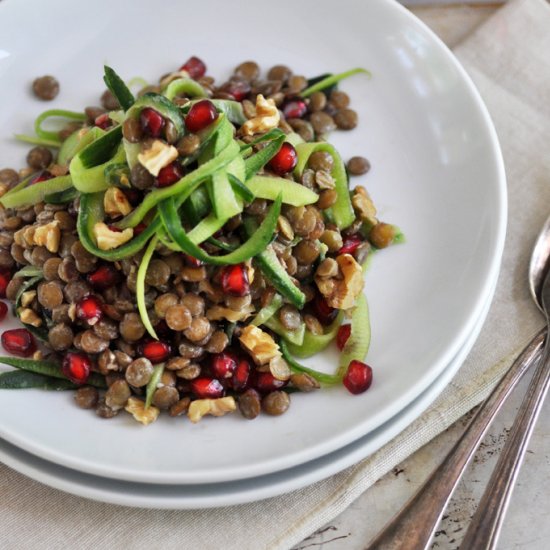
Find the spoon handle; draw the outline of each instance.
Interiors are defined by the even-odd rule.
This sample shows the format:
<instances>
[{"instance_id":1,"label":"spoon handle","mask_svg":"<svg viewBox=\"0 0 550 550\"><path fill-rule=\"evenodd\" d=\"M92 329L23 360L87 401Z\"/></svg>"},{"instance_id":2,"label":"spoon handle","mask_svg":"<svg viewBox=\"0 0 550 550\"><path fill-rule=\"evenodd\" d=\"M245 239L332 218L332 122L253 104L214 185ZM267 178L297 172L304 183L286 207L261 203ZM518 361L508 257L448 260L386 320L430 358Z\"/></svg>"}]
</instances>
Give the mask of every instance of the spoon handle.
<instances>
[{"instance_id":1,"label":"spoon handle","mask_svg":"<svg viewBox=\"0 0 550 550\"><path fill-rule=\"evenodd\" d=\"M440 465L430 476L421 488L394 518L368 546L366 550L419 550L427 548L449 500L465 469L495 416L512 390L533 362L539 357L546 332L544 328L533 339L521 353L472 419L467 428ZM476 545L468 547L478 549Z\"/></svg>"},{"instance_id":2,"label":"spoon handle","mask_svg":"<svg viewBox=\"0 0 550 550\"><path fill-rule=\"evenodd\" d=\"M466 550L474 548L478 550L488 550L496 547L502 524L530 438L550 385L550 345L546 343L542 359L539 362L505 445L471 522L461 545L459 549Z\"/></svg>"}]
</instances>

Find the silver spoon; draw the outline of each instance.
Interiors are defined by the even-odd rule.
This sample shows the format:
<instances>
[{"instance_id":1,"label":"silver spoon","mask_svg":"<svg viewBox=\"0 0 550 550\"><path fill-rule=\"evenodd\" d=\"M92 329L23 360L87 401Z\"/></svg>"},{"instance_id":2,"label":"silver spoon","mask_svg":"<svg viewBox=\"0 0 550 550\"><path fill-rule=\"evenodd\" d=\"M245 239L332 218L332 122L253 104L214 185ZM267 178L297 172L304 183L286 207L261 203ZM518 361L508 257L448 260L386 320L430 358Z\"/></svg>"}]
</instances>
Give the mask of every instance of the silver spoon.
<instances>
[{"instance_id":1,"label":"silver spoon","mask_svg":"<svg viewBox=\"0 0 550 550\"><path fill-rule=\"evenodd\" d=\"M440 465L412 498L367 547L367 550L421 550L427 548L452 494L492 421L511 392L531 365L540 358L547 327L538 333L517 358L472 419L467 428ZM541 360L530 386L536 385L536 390L528 392L525 401L529 401L529 406L523 404L508 441L513 448L501 457L483 498L488 502L482 502L461 547L464 550L494 548L501 524L532 429L550 381L550 361L544 370L545 376L541 377L536 375L546 361ZM539 235L533 250L529 267L529 286L536 304L546 315L548 327L550 323L547 311L550 311L550 277L545 277L550 270L550 218L548 218ZM544 356L550 356L550 346L546 346ZM485 516L484 512L489 512L490 505L490 515Z\"/></svg>"}]
</instances>

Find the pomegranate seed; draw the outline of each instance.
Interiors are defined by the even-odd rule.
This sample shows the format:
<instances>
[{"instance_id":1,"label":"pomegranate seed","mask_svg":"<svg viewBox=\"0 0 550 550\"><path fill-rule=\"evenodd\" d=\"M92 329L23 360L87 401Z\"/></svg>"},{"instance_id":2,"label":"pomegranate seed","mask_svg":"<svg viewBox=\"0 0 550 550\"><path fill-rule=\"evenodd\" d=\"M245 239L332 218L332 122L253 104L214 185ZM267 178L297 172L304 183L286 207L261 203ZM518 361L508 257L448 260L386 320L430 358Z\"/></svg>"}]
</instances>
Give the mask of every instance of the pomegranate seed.
<instances>
[{"instance_id":1,"label":"pomegranate seed","mask_svg":"<svg viewBox=\"0 0 550 550\"><path fill-rule=\"evenodd\" d=\"M339 350L342 351L346 343L350 336L351 332L351 324L344 324L339 327L336 338L336 343Z\"/></svg>"},{"instance_id":2,"label":"pomegranate seed","mask_svg":"<svg viewBox=\"0 0 550 550\"><path fill-rule=\"evenodd\" d=\"M270 372L257 372L255 383L256 389L261 393L267 393L278 390L286 386L288 382L276 379Z\"/></svg>"},{"instance_id":3,"label":"pomegranate seed","mask_svg":"<svg viewBox=\"0 0 550 550\"><path fill-rule=\"evenodd\" d=\"M213 355L210 367L213 375L219 379L231 378L237 366L237 357L230 351L227 351L219 353Z\"/></svg>"},{"instance_id":4,"label":"pomegranate seed","mask_svg":"<svg viewBox=\"0 0 550 550\"><path fill-rule=\"evenodd\" d=\"M5 270L4 271L0 271L0 298L5 298L6 296L6 290L8 285L11 280L11 274L9 271Z\"/></svg>"},{"instance_id":5,"label":"pomegranate seed","mask_svg":"<svg viewBox=\"0 0 550 550\"><path fill-rule=\"evenodd\" d=\"M248 271L246 265L241 263L241 264L226 266L221 270L221 283L224 293L228 294L232 296L241 297L246 295L250 292L248 275Z\"/></svg>"},{"instance_id":6,"label":"pomegranate seed","mask_svg":"<svg viewBox=\"0 0 550 550\"><path fill-rule=\"evenodd\" d=\"M249 83L243 80L231 80L225 84L222 88L223 91L233 96L234 100L240 102L244 100L247 97L251 90L251 87Z\"/></svg>"},{"instance_id":7,"label":"pomegranate seed","mask_svg":"<svg viewBox=\"0 0 550 550\"><path fill-rule=\"evenodd\" d=\"M69 352L65 356L62 363L62 371L65 376L75 384L84 384L88 380L91 370L91 362L88 356L78 353Z\"/></svg>"},{"instance_id":8,"label":"pomegranate seed","mask_svg":"<svg viewBox=\"0 0 550 550\"><path fill-rule=\"evenodd\" d=\"M329 306L325 299L321 294L317 294L312 303L313 308L315 315L320 322L324 325L328 325L334 320L338 313L337 309L333 308Z\"/></svg>"},{"instance_id":9,"label":"pomegranate seed","mask_svg":"<svg viewBox=\"0 0 550 550\"><path fill-rule=\"evenodd\" d=\"M214 104L208 100L203 100L194 104L190 109L185 120L185 124L188 131L193 132L197 132L205 128L214 122L219 116Z\"/></svg>"},{"instance_id":10,"label":"pomegranate seed","mask_svg":"<svg viewBox=\"0 0 550 550\"><path fill-rule=\"evenodd\" d=\"M163 362L170 356L171 352L171 348L169 344L165 342L152 340L143 344L142 349L142 353L151 363L155 364Z\"/></svg>"},{"instance_id":11,"label":"pomegranate seed","mask_svg":"<svg viewBox=\"0 0 550 550\"><path fill-rule=\"evenodd\" d=\"M108 113L104 113L95 118L94 122L95 126L105 130L108 128L111 122L110 118Z\"/></svg>"},{"instance_id":12,"label":"pomegranate seed","mask_svg":"<svg viewBox=\"0 0 550 550\"><path fill-rule=\"evenodd\" d=\"M235 391L243 391L248 388L250 382L251 374L251 366L249 361L245 358L241 358L238 362L233 374L231 381L232 386Z\"/></svg>"},{"instance_id":13,"label":"pomegranate seed","mask_svg":"<svg viewBox=\"0 0 550 550\"><path fill-rule=\"evenodd\" d=\"M365 392L371 385L373 376L371 367L363 362L356 360L352 360L349 365L343 380L345 387L353 394L359 394Z\"/></svg>"},{"instance_id":14,"label":"pomegranate seed","mask_svg":"<svg viewBox=\"0 0 550 550\"><path fill-rule=\"evenodd\" d=\"M41 172L34 178L30 181L29 185L33 185L53 178L53 176L48 170L44 170Z\"/></svg>"},{"instance_id":15,"label":"pomegranate seed","mask_svg":"<svg viewBox=\"0 0 550 550\"><path fill-rule=\"evenodd\" d=\"M225 391L220 381L214 378L206 377L200 377L190 381L190 385L191 389L196 396L200 398L218 398L223 396Z\"/></svg>"},{"instance_id":16,"label":"pomegranate seed","mask_svg":"<svg viewBox=\"0 0 550 550\"><path fill-rule=\"evenodd\" d=\"M293 170L296 165L298 160L296 150L293 145L287 142L284 142L279 150L273 158L268 163L269 168L278 175L282 176Z\"/></svg>"},{"instance_id":17,"label":"pomegranate seed","mask_svg":"<svg viewBox=\"0 0 550 550\"><path fill-rule=\"evenodd\" d=\"M285 103L282 109L286 119L293 118L302 118L306 114L307 110L307 105L303 100L299 99L292 99Z\"/></svg>"},{"instance_id":18,"label":"pomegranate seed","mask_svg":"<svg viewBox=\"0 0 550 550\"><path fill-rule=\"evenodd\" d=\"M197 57L191 56L180 68L180 70L184 70L188 72L190 77L194 79L198 79L203 77L206 72L206 66L202 60Z\"/></svg>"},{"instance_id":19,"label":"pomegranate seed","mask_svg":"<svg viewBox=\"0 0 550 550\"><path fill-rule=\"evenodd\" d=\"M33 354L36 349L36 343L33 336L27 329L20 328L18 329L13 329L5 331L2 335L1 338L2 345L6 351L14 355L22 357L28 357Z\"/></svg>"},{"instance_id":20,"label":"pomegranate seed","mask_svg":"<svg viewBox=\"0 0 550 550\"><path fill-rule=\"evenodd\" d=\"M143 132L152 137L159 138L165 125L165 121L161 114L151 108L144 108L140 114L140 122Z\"/></svg>"},{"instance_id":21,"label":"pomegranate seed","mask_svg":"<svg viewBox=\"0 0 550 550\"><path fill-rule=\"evenodd\" d=\"M102 304L99 298L93 295L88 295L78 302L76 306L76 317L81 320L87 322L90 326L95 324L103 317Z\"/></svg>"},{"instance_id":22,"label":"pomegranate seed","mask_svg":"<svg viewBox=\"0 0 550 550\"><path fill-rule=\"evenodd\" d=\"M141 193L136 189L124 189L124 194L132 206L137 206L142 201L143 197L142 193Z\"/></svg>"},{"instance_id":23,"label":"pomegranate seed","mask_svg":"<svg viewBox=\"0 0 550 550\"><path fill-rule=\"evenodd\" d=\"M351 235L344 238L343 245L338 251L338 254L353 254L357 248L361 245L363 241L358 235Z\"/></svg>"},{"instance_id":24,"label":"pomegranate seed","mask_svg":"<svg viewBox=\"0 0 550 550\"><path fill-rule=\"evenodd\" d=\"M171 185L178 181L183 175L183 170L180 165L176 162L172 162L172 163L164 167L159 171L156 182L156 187L166 187Z\"/></svg>"},{"instance_id":25,"label":"pomegranate seed","mask_svg":"<svg viewBox=\"0 0 550 550\"><path fill-rule=\"evenodd\" d=\"M120 280L120 274L112 265L104 264L95 270L87 275L87 281L94 289L103 290L115 286Z\"/></svg>"},{"instance_id":26,"label":"pomegranate seed","mask_svg":"<svg viewBox=\"0 0 550 550\"><path fill-rule=\"evenodd\" d=\"M135 227L134 228L134 237L135 237L142 233L147 227L147 226L145 223L141 222Z\"/></svg>"},{"instance_id":27,"label":"pomegranate seed","mask_svg":"<svg viewBox=\"0 0 550 550\"><path fill-rule=\"evenodd\" d=\"M4 320L6 317L8 310L8 308L5 302L0 302L0 322Z\"/></svg>"},{"instance_id":28,"label":"pomegranate seed","mask_svg":"<svg viewBox=\"0 0 550 550\"><path fill-rule=\"evenodd\" d=\"M204 262L190 255L186 254L184 254L184 260L186 264L190 267L200 267L202 266Z\"/></svg>"}]
</instances>

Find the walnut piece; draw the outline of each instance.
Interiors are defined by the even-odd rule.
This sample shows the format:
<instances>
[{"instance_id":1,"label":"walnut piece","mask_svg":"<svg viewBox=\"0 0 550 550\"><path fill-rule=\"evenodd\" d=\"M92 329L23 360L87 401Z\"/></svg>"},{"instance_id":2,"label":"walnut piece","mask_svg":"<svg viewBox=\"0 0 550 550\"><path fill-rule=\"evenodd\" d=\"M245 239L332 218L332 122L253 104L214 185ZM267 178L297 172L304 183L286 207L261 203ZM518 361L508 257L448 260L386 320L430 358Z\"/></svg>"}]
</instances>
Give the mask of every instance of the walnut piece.
<instances>
[{"instance_id":1,"label":"walnut piece","mask_svg":"<svg viewBox=\"0 0 550 550\"><path fill-rule=\"evenodd\" d=\"M257 365L269 364L272 359L282 356L278 345L270 335L254 325L247 325L242 331L239 339L242 345L246 348Z\"/></svg>"},{"instance_id":2,"label":"walnut piece","mask_svg":"<svg viewBox=\"0 0 550 550\"><path fill-rule=\"evenodd\" d=\"M153 141L150 148L144 150L138 154L138 160L154 177L158 176L160 170L178 158L178 152L175 147L157 139Z\"/></svg>"},{"instance_id":3,"label":"walnut piece","mask_svg":"<svg viewBox=\"0 0 550 550\"><path fill-rule=\"evenodd\" d=\"M104 210L107 215L113 218L121 216L125 216L131 212L132 208L126 196L123 191L116 187L109 187L106 191L104 197Z\"/></svg>"},{"instance_id":4,"label":"walnut piece","mask_svg":"<svg viewBox=\"0 0 550 550\"><path fill-rule=\"evenodd\" d=\"M253 314L255 310L251 303L237 311L233 310L229 308L218 305L214 305L207 310L206 315L207 319L214 321L225 319L231 322L244 321Z\"/></svg>"},{"instance_id":5,"label":"walnut piece","mask_svg":"<svg viewBox=\"0 0 550 550\"><path fill-rule=\"evenodd\" d=\"M61 235L58 221L55 220L47 224L40 226L34 228L34 232L32 234L33 244L40 246L45 246L49 252L54 253L58 251ZM27 239L27 233L24 233L25 239Z\"/></svg>"},{"instance_id":6,"label":"walnut piece","mask_svg":"<svg viewBox=\"0 0 550 550\"><path fill-rule=\"evenodd\" d=\"M320 292L325 298L330 307L346 310L354 306L356 298L362 291L364 283L363 275L361 267L350 254L341 254L336 259L339 270L338 277L330 278L321 277L316 274L314 279Z\"/></svg>"},{"instance_id":7,"label":"walnut piece","mask_svg":"<svg viewBox=\"0 0 550 550\"><path fill-rule=\"evenodd\" d=\"M133 235L133 229L127 228L120 232L111 230L105 223L99 222L94 225L93 232L96 239L97 245L101 250L110 250L118 247L132 239Z\"/></svg>"},{"instance_id":8,"label":"walnut piece","mask_svg":"<svg viewBox=\"0 0 550 550\"><path fill-rule=\"evenodd\" d=\"M354 193L352 197L352 204L355 210L363 221L375 226L378 222L376 216L376 209L372 200L365 188L361 186L358 186L354 189Z\"/></svg>"},{"instance_id":9,"label":"walnut piece","mask_svg":"<svg viewBox=\"0 0 550 550\"><path fill-rule=\"evenodd\" d=\"M133 418L144 425L148 425L155 421L159 415L160 411L156 406L151 405L145 410L145 401L135 397L130 397L125 407L126 411L133 415Z\"/></svg>"},{"instance_id":10,"label":"walnut piece","mask_svg":"<svg viewBox=\"0 0 550 550\"><path fill-rule=\"evenodd\" d=\"M28 307L33 301L36 297L37 295L37 291L35 290L30 290L22 293L20 301L21 301L21 305L24 307Z\"/></svg>"},{"instance_id":11,"label":"walnut piece","mask_svg":"<svg viewBox=\"0 0 550 550\"><path fill-rule=\"evenodd\" d=\"M23 323L36 327L40 327L42 324L42 320L35 311L29 308L18 308L17 312L20 319Z\"/></svg>"},{"instance_id":12,"label":"walnut piece","mask_svg":"<svg viewBox=\"0 0 550 550\"><path fill-rule=\"evenodd\" d=\"M201 399L193 401L190 403L187 415L193 424L200 421L202 417L208 414L215 416L222 416L227 413L232 412L236 410L236 403L232 396L214 399Z\"/></svg>"},{"instance_id":13,"label":"walnut piece","mask_svg":"<svg viewBox=\"0 0 550 550\"><path fill-rule=\"evenodd\" d=\"M246 121L241 128L241 134L249 136L259 133L264 133L273 128L278 127L280 120L280 114L273 99L265 99L262 94L258 94L256 101L256 116Z\"/></svg>"}]
</instances>

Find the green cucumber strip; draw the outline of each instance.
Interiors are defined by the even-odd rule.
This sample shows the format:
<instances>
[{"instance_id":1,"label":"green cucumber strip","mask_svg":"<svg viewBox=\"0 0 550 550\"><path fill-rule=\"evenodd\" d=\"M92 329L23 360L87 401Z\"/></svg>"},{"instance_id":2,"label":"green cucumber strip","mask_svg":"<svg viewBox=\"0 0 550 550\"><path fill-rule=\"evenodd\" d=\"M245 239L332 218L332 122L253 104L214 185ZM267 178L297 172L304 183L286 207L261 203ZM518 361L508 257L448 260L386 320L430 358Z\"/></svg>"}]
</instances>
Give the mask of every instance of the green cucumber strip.
<instances>
[{"instance_id":1,"label":"green cucumber strip","mask_svg":"<svg viewBox=\"0 0 550 550\"><path fill-rule=\"evenodd\" d=\"M11 366L18 369L58 379L67 380L67 378L62 373L60 365L57 363L44 360L39 361L28 359L4 356L0 356L0 363ZM104 377L96 373L91 373L85 385L91 385L100 388L106 388Z\"/></svg>"},{"instance_id":2,"label":"green cucumber strip","mask_svg":"<svg viewBox=\"0 0 550 550\"><path fill-rule=\"evenodd\" d=\"M126 111L134 104L135 98L124 82L112 68L105 65L104 68L104 75L103 79L108 89L111 91L118 101L123 110Z\"/></svg>"},{"instance_id":3,"label":"green cucumber strip","mask_svg":"<svg viewBox=\"0 0 550 550\"><path fill-rule=\"evenodd\" d=\"M56 118L63 118L85 122L87 116L83 113L57 109L51 109L53 110L48 110L40 114L37 118L34 125L35 132L38 137L42 139L51 141L60 144L62 143L57 131L47 131L42 128L42 124L49 118L55 117Z\"/></svg>"},{"instance_id":4,"label":"green cucumber strip","mask_svg":"<svg viewBox=\"0 0 550 550\"><path fill-rule=\"evenodd\" d=\"M351 333L340 355L339 361L339 365L337 374L341 377L343 377L351 361L354 360L363 361L366 356L370 346L371 334L368 304L365 296L362 292L358 298L352 314L351 323Z\"/></svg>"},{"instance_id":5,"label":"green cucumber strip","mask_svg":"<svg viewBox=\"0 0 550 550\"><path fill-rule=\"evenodd\" d=\"M289 330L284 327L277 317L273 316L263 323L265 326L280 336L285 340L299 346L303 343L305 332L305 323L302 323L298 329L294 330Z\"/></svg>"},{"instance_id":6,"label":"green cucumber strip","mask_svg":"<svg viewBox=\"0 0 550 550\"><path fill-rule=\"evenodd\" d=\"M298 134L296 132L292 132L288 134L287 133L285 140L285 142L287 142L296 147L297 145L305 142L303 138Z\"/></svg>"},{"instance_id":7,"label":"green cucumber strip","mask_svg":"<svg viewBox=\"0 0 550 550\"><path fill-rule=\"evenodd\" d=\"M197 224L187 235L190 241L197 245L212 237L218 230L222 228L229 219L218 219L213 212L211 213Z\"/></svg>"},{"instance_id":8,"label":"green cucumber strip","mask_svg":"<svg viewBox=\"0 0 550 550\"><path fill-rule=\"evenodd\" d=\"M122 137L122 126L117 126L105 133L81 150L75 158L78 157L83 168L92 168L106 162L112 157L119 145Z\"/></svg>"},{"instance_id":9,"label":"green cucumber strip","mask_svg":"<svg viewBox=\"0 0 550 550\"><path fill-rule=\"evenodd\" d=\"M15 191L15 189L7 193L0 198L0 203L7 208L13 208L32 205L42 202L47 195L64 191L73 187L72 179L70 175L66 175L57 177L30 185L22 189Z\"/></svg>"},{"instance_id":10,"label":"green cucumber strip","mask_svg":"<svg viewBox=\"0 0 550 550\"><path fill-rule=\"evenodd\" d=\"M240 148L242 153L252 150L253 146L263 142L270 141L277 139L282 137L283 139L287 136L281 129L277 128L273 128L266 133L261 135L248 143L240 142Z\"/></svg>"},{"instance_id":11,"label":"green cucumber strip","mask_svg":"<svg viewBox=\"0 0 550 550\"><path fill-rule=\"evenodd\" d=\"M314 92L321 91L329 87L334 85L343 80L357 74L363 73L370 77L371 73L367 70L362 68L355 68L348 71L333 75L328 75L323 79L308 87L300 93L300 96L306 98L313 94Z\"/></svg>"},{"instance_id":12,"label":"green cucumber strip","mask_svg":"<svg viewBox=\"0 0 550 550\"><path fill-rule=\"evenodd\" d=\"M274 138L268 145L256 153L244 159L245 167L245 182L249 179L268 163L279 150L285 138L285 134L281 133L278 137Z\"/></svg>"},{"instance_id":13,"label":"green cucumber strip","mask_svg":"<svg viewBox=\"0 0 550 550\"><path fill-rule=\"evenodd\" d=\"M135 227L145 216L152 208L165 199L172 197L177 196L177 208L181 205L199 185L208 179L218 170L230 163L239 153L239 146L233 141L228 147L221 152L218 156L207 162L185 176L177 182L168 187L153 190L145 196L141 204L131 213L115 225L120 228Z\"/></svg>"},{"instance_id":14,"label":"green cucumber strip","mask_svg":"<svg viewBox=\"0 0 550 550\"><path fill-rule=\"evenodd\" d=\"M145 302L145 279L148 267L158 241L158 237L154 236L148 244L138 269L136 281L136 296L138 309L141 319L141 320L147 331L154 339L159 340L150 319Z\"/></svg>"},{"instance_id":15,"label":"green cucumber strip","mask_svg":"<svg viewBox=\"0 0 550 550\"><path fill-rule=\"evenodd\" d=\"M140 89L143 88L147 87L149 84L147 80L146 80L142 77L137 76L130 79L127 83L128 88L134 88L139 87Z\"/></svg>"},{"instance_id":16,"label":"green cucumber strip","mask_svg":"<svg viewBox=\"0 0 550 550\"><path fill-rule=\"evenodd\" d=\"M235 250L222 256L211 256L197 245L193 243L183 228L174 201L166 200L159 204L159 210L163 223L168 234L174 242L178 244L183 252L207 263L218 265L228 265L241 263L255 256L266 248L271 240L275 230L281 206L281 200L279 196L271 207L267 215L260 226L248 240Z\"/></svg>"},{"instance_id":17,"label":"green cucumber strip","mask_svg":"<svg viewBox=\"0 0 550 550\"><path fill-rule=\"evenodd\" d=\"M235 250L239 247L236 245L232 245L221 241L210 236L207 240L209 243L223 250L231 252Z\"/></svg>"},{"instance_id":18,"label":"green cucumber strip","mask_svg":"<svg viewBox=\"0 0 550 550\"><path fill-rule=\"evenodd\" d=\"M344 229L351 225L355 219L354 212L349 194L348 178L344 164L340 156L336 150L331 144L323 142L305 143L297 145L296 149L298 156L298 162L294 170L295 177L300 178L306 166L310 156L315 152L322 151L329 153L333 159L333 166L331 174L335 182L335 188L338 197L335 204L331 207L330 211L335 223L340 229Z\"/></svg>"},{"instance_id":19,"label":"green cucumber strip","mask_svg":"<svg viewBox=\"0 0 550 550\"><path fill-rule=\"evenodd\" d=\"M167 99L172 100L176 97L183 94L187 97L204 98L208 96L206 90L196 81L190 78L181 78L172 81L165 88L162 93Z\"/></svg>"},{"instance_id":20,"label":"green cucumber strip","mask_svg":"<svg viewBox=\"0 0 550 550\"><path fill-rule=\"evenodd\" d=\"M279 310L283 303L282 297L279 294L275 294L269 304L262 308L252 320L250 324L257 326L259 326L263 324L275 314Z\"/></svg>"},{"instance_id":21,"label":"green cucumber strip","mask_svg":"<svg viewBox=\"0 0 550 550\"><path fill-rule=\"evenodd\" d=\"M321 383L327 385L333 385L341 383L342 379L338 374L333 375L321 372L304 366L295 361L295 360L290 353L283 339L279 344L283 357L289 366L291 370L308 374Z\"/></svg>"},{"instance_id":22,"label":"green cucumber strip","mask_svg":"<svg viewBox=\"0 0 550 550\"><path fill-rule=\"evenodd\" d=\"M105 168L104 172L104 176L106 183L110 186L112 185L123 188L127 188L131 187L130 178L130 171L128 165L125 163L109 163Z\"/></svg>"},{"instance_id":23,"label":"green cucumber strip","mask_svg":"<svg viewBox=\"0 0 550 550\"><path fill-rule=\"evenodd\" d=\"M62 144L57 159L58 164L67 165L74 156L88 145L99 138L107 132L98 127L92 127L94 128L77 130L70 135Z\"/></svg>"},{"instance_id":24,"label":"green cucumber strip","mask_svg":"<svg viewBox=\"0 0 550 550\"><path fill-rule=\"evenodd\" d=\"M44 197L44 202L50 204L65 204L72 201L78 197L79 193L73 186L65 190L49 194Z\"/></svg>"},{"instance_id":25,"label":"green cucumber strip","mask_svg":"<svg viewBox=\"0 0 550 550\"><path fill-rule=\"evenodd\" d=\"M302 309L305 303L305 295L295 284L279 261L275 253L271 247L267 248L255 256L255 260L259 268L275 289L299 309ZM245 218L243 222L246 233L250 236L257 230L257 226L253 218Z\"/></svg>"},{"instance_id":26,"label":"green cucumber strip","mask_svg":"<svg viewBox=\"0 0 550 550\"><path fill-rule=\"evenodd\" d=\"M126 160L125 150L122 144L121 144L112 158L105 162L96 166L88 168L84 168L78 155L74 157L70 164L70 171L75 188L84 193L93 193L107 189L109 185L105 177L105 173L111 164L119 164Z\"/></svg>"},{"instance_id":27,"label":"green cucumber strip","mask_svg":"<svg viewBox=\"0 0 550 550\"><path fill-rule=\"evenodd\" d=\"M237 177L230 173L227 174L229 182L234 192L241 197L244 201L249 203L253 201L255 197L254 193L245 185Z\"/></svg>"},{"instance_id":28,"label":"green cucumber strip","mask_svg":"<svg viewBox=\"0 0 550 550\"><path fill-rule=\"evenodd\" d=\"M305 332L303 341L301 345L296 345L288 341L286 343L291 354L300 358L306 358L314 355L325 349L335 338L344 316L341 310L338 315L331 325L325 329L324 333L320 335L316 335L307 330Z\"/></svg>"},{"instance_id":29,"label":"green cucumber strip","mask_svg":"<svg viewBox=\"0 0 550 550\"><path fill-rule=\"evenodd\" d=\"M162 375L164 371L164 363L160 363L154 367L153 373L149 382L146 387L146 392L145 409L148 409L152 402L154 394L160 381Z\"/></svg>"},{"instance_id":30,"label":"green cucumber strip","mask_svg":"<svg viewBox=\"0 0 550 550\"><path fill-rule=\"evenodd\" d=\"M253 176L245 183L256 198L259 198L271 200L281 192L283 203L295 206L302 206L316 203L319 198L318 194L299 183L284 178L267 176Z\"/></svg>"},{"instance_id":31,"label":"green cucumber strip","mask_svg":"<svg viewBox=\"0 0 550 550\"><path fill-rule=\"evenodd\" d=\"M39 389L55 391L61 391L75 389L79 387L68 380L52 378L31 372L17 370L0 373L0 389Z\"/></svg>"},{"instance_id":32,"label":"green cucumber strip","mask_svg":"<svg viewBox=\"0 0 550 550\"><path fill-rule=\"evenodd\" d=\"M16 272L13 276L13 278L18 277L30 277L43 276L43 270L40 268L33 266L28 265L22 268Z\"/></svg>"},{"instance_id":33,"label":"green cucumber strip","mask_svg":"<svg viewBox=\"0 0 550 550\"><path fill-rule=\"evenodd\" d=\"M138 252L145 246L147 242L162 226L160 218L156 217L148 225L139 235L123 245L115 249L105 251L97 247L93 233L93 229L96 223L103 221L104 216L103 203L104 192L97 192L99 193L82 194L80 198L80 206L77 221L77 229L80 241L87 251L96 256L109 261L114 261L123 259L134 255Z\"/></svg>"},{"instance_id":34,"label":"green cucumber strip","mask_svg":"<svg viewBox=\"0 0 550 550\"><path fill-rule=\"evenodd\" d=\"M23 134L15 134L14 138L20 141L31 144L36 145L53 148L60 148L62 142L59 140L52 140L40 138L35 136L31 136Z\"/></svg>"},{"instance_id":35,"label":"green cucumber strip","mask_svg":"<svg viewBox=\"0 0 550 550\"><path fill-rule=\"evenodd\" d=\"M204 186L200 186L188 198L183 205L190 222L195 225L205 216L211 211L211 205L207 190Z\"/></svg>"},{"instance_id":36,"label":"green cucumber strip","mask_svg":"<svg viewBox=\"0 0 550 550\"><path fill-rule=\"evenodd\" d=\"M228 219L242 212L243 208L242 201L237 196L228 178L228 174L225 170L221 170L212 175L212 180L209 185L210 193L210 198L215 215L219 219Z\"/></svg>"}]
</instances>

